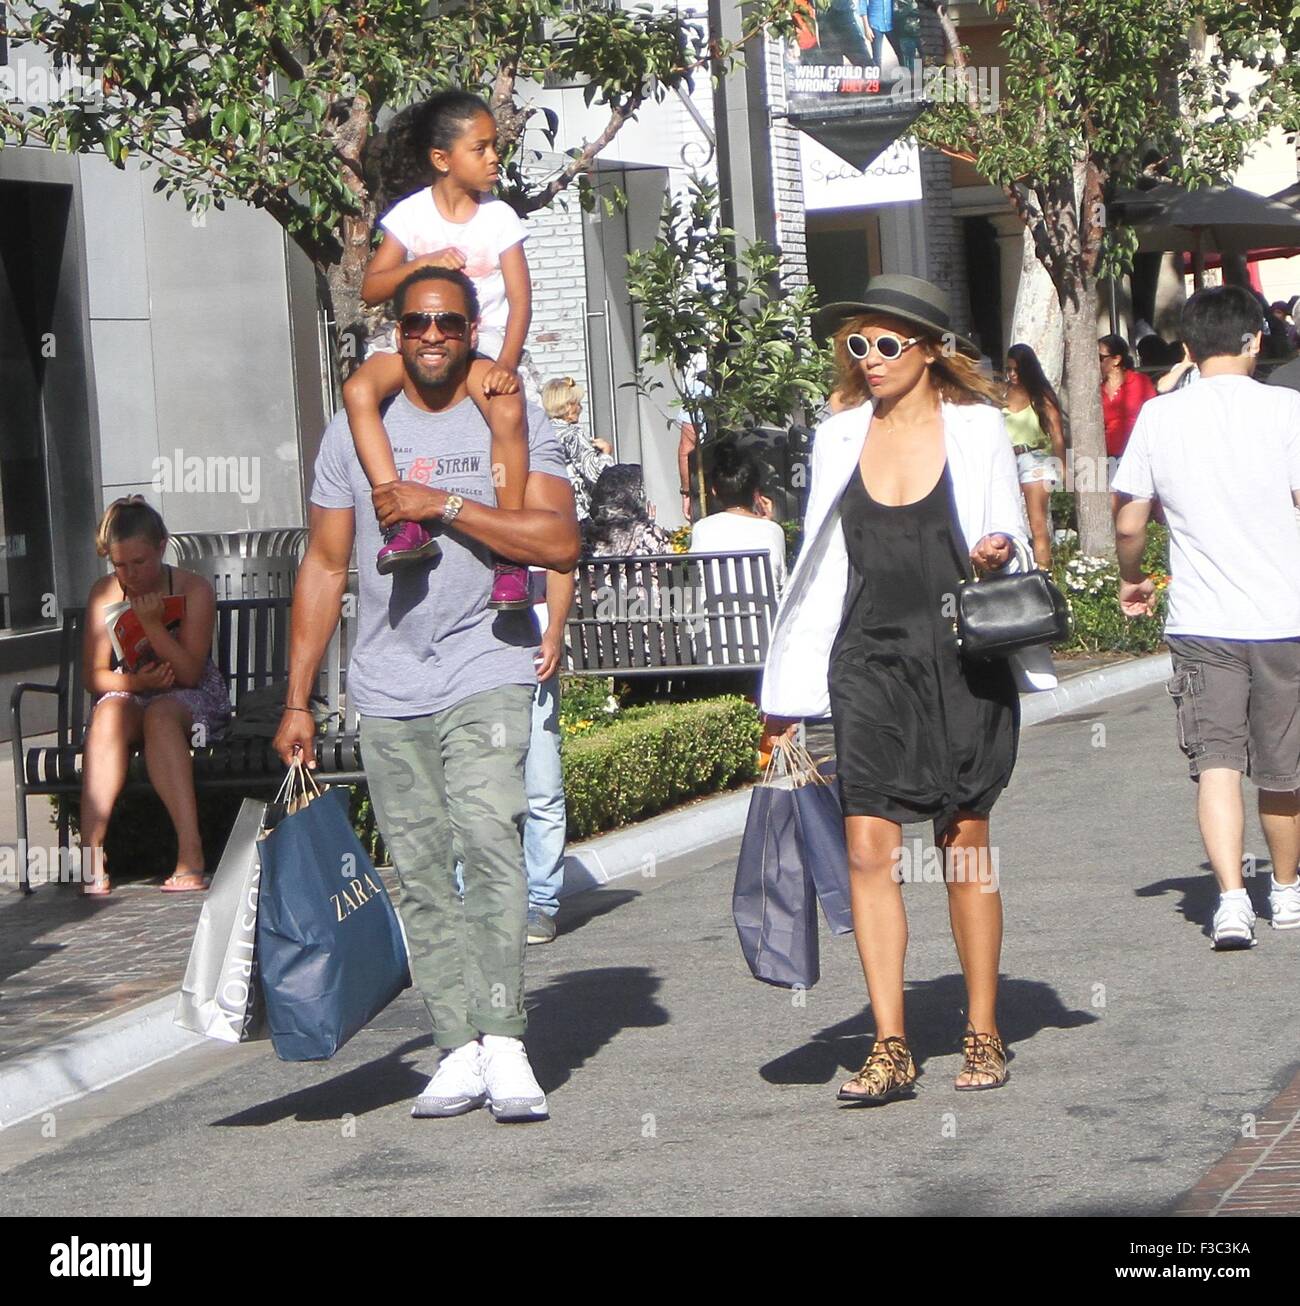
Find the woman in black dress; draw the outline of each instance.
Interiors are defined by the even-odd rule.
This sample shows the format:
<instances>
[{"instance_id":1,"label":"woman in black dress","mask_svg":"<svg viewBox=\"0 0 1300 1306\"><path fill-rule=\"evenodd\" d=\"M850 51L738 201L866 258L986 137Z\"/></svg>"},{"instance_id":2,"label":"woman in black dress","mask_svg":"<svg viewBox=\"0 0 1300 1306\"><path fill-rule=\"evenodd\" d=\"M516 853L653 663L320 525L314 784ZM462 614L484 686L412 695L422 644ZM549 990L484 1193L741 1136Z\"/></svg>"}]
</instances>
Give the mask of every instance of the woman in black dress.
<instances>
[{"instance_id":1,"label":"woman in black dress","mask_svg":"<svg viewBox=\"0 0 1300 1306\"><path fill-rule=\"evenodd\" d=\"M849 854L854 929L876 1024L876 1042L864 1067L839 1090L840 1100L871 1105L910 1095L917 1071L906 1042L903 1014L903 964L908 935L900 882L919 871L904 854L901 825L930 820L942 854L952 927L969 994L964 1064L954 1086L961 1090L995 1089L1007 1081L1006 1055L994 1014L1002 927L1001 901L989 845L989 815L1015 764L1019 715L1017 684L1008 661L974 662L963 657L956 641L956 593L964 579L1005 566L1027 534L1014 462L997 407L998 393L967 356L975 347L946 330L946 302L939 289L911 277L881 277L872 282L863 303L828 307L840 371L839 392L852 405L818 430L802 586L797 568L772 637L763 696L769 736L793 728L785 718L816 715L816 692L803 688L813 669L825 669L825 698L832 716Z\"/></svg>"}]
</instances>

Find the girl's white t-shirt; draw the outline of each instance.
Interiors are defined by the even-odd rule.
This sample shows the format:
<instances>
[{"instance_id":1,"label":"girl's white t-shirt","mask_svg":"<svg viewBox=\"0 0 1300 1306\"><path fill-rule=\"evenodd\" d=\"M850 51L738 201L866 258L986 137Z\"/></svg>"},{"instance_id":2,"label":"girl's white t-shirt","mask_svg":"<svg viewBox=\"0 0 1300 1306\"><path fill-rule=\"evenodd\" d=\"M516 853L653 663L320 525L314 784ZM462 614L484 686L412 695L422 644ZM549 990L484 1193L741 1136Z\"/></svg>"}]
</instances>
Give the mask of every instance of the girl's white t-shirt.
<instances>
[{"instance_id":1,"label":"girl's white t-shirt","mask_svg":"<svg viewBox=\"0 0 1300 1306\"><path fill-rule=\"evenodd\" d=\"M455 249L466 259L463 270L475 285L480 305L478 348L481 353L496 359L503 348L509 308L500 260L502 253L526 239L526 229L512 208L501 200L483 199L473 217L466 223L451 222L439 212L431 188L427 187L399 201L380 218L380 225L404 247L408 261L449 248Z\"/></svg>"}]
</instances>

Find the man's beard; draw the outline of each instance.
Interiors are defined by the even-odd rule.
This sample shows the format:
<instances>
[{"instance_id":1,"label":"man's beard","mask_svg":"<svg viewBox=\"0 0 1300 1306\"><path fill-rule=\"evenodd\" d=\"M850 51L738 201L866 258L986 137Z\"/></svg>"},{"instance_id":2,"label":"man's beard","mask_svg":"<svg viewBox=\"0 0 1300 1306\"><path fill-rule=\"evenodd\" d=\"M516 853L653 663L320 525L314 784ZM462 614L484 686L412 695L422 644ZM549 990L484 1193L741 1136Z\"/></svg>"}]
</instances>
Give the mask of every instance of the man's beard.
<instances>
[{"instance_id":1,"label":"man's beard","mask_svg":"<svg viewBox=\"0 0 1300 1306\"><path fill-rule=\"evenodd\" d=\"M447 384L455 373L459 361L450 354L446 354L440 362L432 363L422 361L418 354L404 355L403 359L408 375L417 386L436 387Z\"/></svg>"}]
</instances>

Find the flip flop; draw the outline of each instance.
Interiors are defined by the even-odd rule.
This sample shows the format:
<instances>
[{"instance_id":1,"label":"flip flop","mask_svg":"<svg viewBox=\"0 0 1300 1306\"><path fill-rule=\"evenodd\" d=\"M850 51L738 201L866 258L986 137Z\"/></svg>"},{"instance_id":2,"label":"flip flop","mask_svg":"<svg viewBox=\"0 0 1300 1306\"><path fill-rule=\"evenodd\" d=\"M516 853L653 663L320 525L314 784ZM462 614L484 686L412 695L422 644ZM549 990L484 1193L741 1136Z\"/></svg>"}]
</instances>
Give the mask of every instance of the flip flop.
<instances>
[{"instance_id":1,"label":"flip flop","mask_svg":"<svg viewBox=\"0 0 1300 1306\"><path fill-rule=\"evenodd\" d=\"M89 881L82 885L81 896L86 897L98 897L109 896L113 890L107 874L100 881Z\"/></svg>"},{"instance_id":2,"label":"flip flop","mask_svg":"<svg viewBox=\"0 0 1300 1306\"><path fill-rule=\"evenodd\" d=\"M205 872L191 872L178 876L174 874L163 883L161 887L163 893L186 893L203 892L208 889L209 883ZM178 879L189 883L175 883ZM197 884L189 882L198 880Z\"/></svg>"}]
</instances>

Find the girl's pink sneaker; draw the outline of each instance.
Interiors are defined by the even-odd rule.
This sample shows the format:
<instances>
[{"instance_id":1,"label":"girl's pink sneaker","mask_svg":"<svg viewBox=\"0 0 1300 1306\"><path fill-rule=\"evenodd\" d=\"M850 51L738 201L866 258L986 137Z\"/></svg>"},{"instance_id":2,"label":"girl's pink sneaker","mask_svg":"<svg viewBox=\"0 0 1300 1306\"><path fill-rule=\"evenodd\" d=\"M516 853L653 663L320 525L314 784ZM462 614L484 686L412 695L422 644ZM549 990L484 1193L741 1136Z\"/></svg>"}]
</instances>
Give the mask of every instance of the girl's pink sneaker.
<instances>
[{"instance_id":1,"label":"girl's pink sneaker","mask_svg":"<svg viewBox=\"0 0 1300 1306\"><path fill-rule=\"evenodd\" d=\"M376 566L380 574L385 575L406 564L437 556L441 551L439 545L426 528L417 522L404 521L387 534L385 543L378 552Z\"/></svg>"},{"instance_id":2,"label":"girl's pink sneaker","mask_svg":"<svg viewBox=\"0 0 1300 1306\"><path fill-rule=\"evenodd\" d=\"M515 564L499 563L494 564L494 582L491 597L488 604L489 608L500 610L514 610L532 607L530 594L527 568Z\"/></svg>"}]
</instances>

